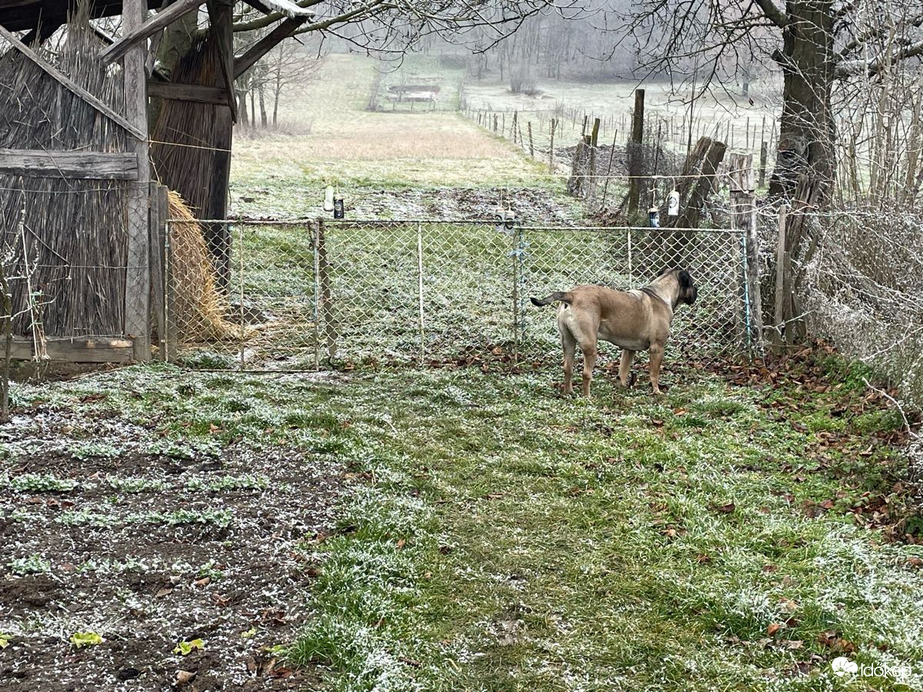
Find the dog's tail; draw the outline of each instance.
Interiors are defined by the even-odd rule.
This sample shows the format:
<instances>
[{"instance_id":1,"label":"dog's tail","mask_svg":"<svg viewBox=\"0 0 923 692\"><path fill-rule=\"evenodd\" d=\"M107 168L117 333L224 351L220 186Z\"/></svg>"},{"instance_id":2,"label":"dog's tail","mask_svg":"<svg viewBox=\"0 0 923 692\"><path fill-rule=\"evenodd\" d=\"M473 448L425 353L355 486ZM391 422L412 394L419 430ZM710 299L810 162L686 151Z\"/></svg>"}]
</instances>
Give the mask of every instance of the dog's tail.
<instances>
[{"instance_id":1,"label":"dog's tail","mask_svg":"<svg viewBox=\"0 0 923 692\"><path fill-rule=\"evenodd\" d=\"M533 297L529 297L532 304L539 307L544 306L556 301L559 301L569 305L572 301L572 297L570 293L560 292L555 292L542 299L538 299Z\"/></svg>"}]
</instances>

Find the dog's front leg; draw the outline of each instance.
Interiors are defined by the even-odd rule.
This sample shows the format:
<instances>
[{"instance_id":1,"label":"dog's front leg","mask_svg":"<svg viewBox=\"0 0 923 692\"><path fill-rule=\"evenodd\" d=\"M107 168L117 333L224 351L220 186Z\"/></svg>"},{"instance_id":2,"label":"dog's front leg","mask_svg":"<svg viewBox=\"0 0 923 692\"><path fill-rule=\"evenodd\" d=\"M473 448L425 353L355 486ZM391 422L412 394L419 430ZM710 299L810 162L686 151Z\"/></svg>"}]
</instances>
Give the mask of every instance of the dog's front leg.
<instances>
[{"instance_id":1,"label":"dog's front leg","mask_svg":"<svg viewBox=\"0 0 923 692\"><path fill-rule=\"evenodd\" d=\"M634 358L635 352L627 349L622 349L620 361L619 378L622 386L627 388L633 385L633 381L629 380L630 369Z\"/></svg>"},{"instance_id":2,"label":"dog's front leg","mask_svg":"<svg viewBox=\"0 0 923 692\"><path fill-rule=\"evenodd\" d=\"M664 349L662 344L652 344L650 348L650 378L654 394L660 394L659 379L662 364Z\"/></svg>"}]
</instances>

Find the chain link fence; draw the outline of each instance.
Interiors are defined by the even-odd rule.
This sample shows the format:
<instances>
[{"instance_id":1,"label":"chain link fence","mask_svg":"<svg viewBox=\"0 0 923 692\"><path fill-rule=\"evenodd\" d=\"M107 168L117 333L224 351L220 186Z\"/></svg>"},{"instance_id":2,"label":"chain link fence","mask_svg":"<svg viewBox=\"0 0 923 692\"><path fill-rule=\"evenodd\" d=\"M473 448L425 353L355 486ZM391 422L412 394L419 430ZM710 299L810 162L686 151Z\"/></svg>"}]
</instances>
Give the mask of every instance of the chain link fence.
<instances>
[{"instance_id":1,"label":"chain link fence","mask_svg":"<svg viewBox=\"0 0 923 692\"><path fill-rule=\"evenodd\" d=\"M758 337L752 325L743 233L719 229L673 229L528 227L494 222L394 221L315 221L297 222L230 222L232 269L228 288L204 300L205 310L194 303L202 266L189 267L177 251L171 253L167 301L172 338L168 340L168 359L222 368L295 370L372 365L471 363L486 361L557 363L561 354L553 308L534 308L528 300L580 284L600 284L623 290L647 285L663 268L679 266L689 269L700 291L696 305L679 307L668 352L690 362L745 356L757 348ZM170 223L170 238L175 237L179 223ZM601 347L617 359L616 347Z\"/></svg>"}]
</instances>

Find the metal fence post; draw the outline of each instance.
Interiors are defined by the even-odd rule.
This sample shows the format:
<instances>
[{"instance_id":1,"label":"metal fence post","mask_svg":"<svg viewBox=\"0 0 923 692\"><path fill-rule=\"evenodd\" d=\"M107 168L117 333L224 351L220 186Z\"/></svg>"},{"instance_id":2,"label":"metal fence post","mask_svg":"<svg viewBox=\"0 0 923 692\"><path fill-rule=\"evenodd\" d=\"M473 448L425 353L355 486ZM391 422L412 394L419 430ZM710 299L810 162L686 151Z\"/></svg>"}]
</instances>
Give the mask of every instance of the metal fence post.
<instances>
[{"instance_id":1,"label":"metal fence post","mask_svg":"<svg viewBox=\"0 0 923 692\"><path fill-rule=\"evenodd\" d=\"M239 261L238 266L239 297L240 311L239 352L241 370L245 370L246 352L246 333L245 326L247 323L245 319L244 292L244 233L242 225L238 225L237 252ZM223 235L230 240L234 237L229 223L228 227ZM231 284L231 277L228 275L228 291L230 296ZM228 268L230 272L232 265L229 257Z\"/></svg>"},{"instance_id":2,"label":"metal fence post","mask_svg":"<svg viewBox=\"0 0 923 692\"><path fill-rule=\"evenodd\" d=\"M164 341L164 362L173 362L178 354L178 334L176 318L174 309L175 301L175 288L173 274L173 251L171 241L174 226L173 222L168 221L165 228L164 241L164 326L165 330Z\"/></svg>"},{"instance_id":3,"label":"metal fence post","mask_svg":"<svg viewBox=\"0 0 923 692\"><path fill-rule=\"evenodd\" d=\"M746 349L748 358L752 358L754 350L753 348L752 331L753 320L751 313L751 303L748 259L747 236L746 232L740 233L741 253L741 259L742 281L744 296L744 322Z\"/></svg>"},{"instance_id":4,"label":"metal fence post","mask_svg":"<svg viewBox=\"0 0 923 692\"><path fill-rule=\"evenodd\" d=\"M521 351L525 344L526 322L527 309L525 304L527 279L525 271L524 257L526 248L523 227L517 223L515 236L517 241L515 270L515 280L517 288L517 297L516 302L517 318L515 338L514 363L518 363Z\"/></svg>"},{"instance_id":5,"label":"metal fence post","mask_svg":"<svg viewBox=\"0 0 923 692\"><path fill-rule=\"evenodd\" d=\"M420 343L420 365L422 366L425 360L424 307L424 285L423 262L422 239L422 222L417 222L417 253L418 275L418 323Z\"/></svg>"},{"instance_id":6,"label":"metal fence post","mask_svg":"<svg viewBox=\"0 0 923 692\"><path fill-rule=\"evenodd\" d=\"M319 221L311 224L313 231L313 241L312 245L314 276L313 305L314 356L315 370L319 370L320 354L320 331L319 327L320 313L319 307L320 285L320 273L319 260L320 224Z\"/></svg>"},{"instance_id":7,"label":"metal fence post","mask_svg":"<svg viewBox=\"0 0 923 692\"><path fill-rule=\"evenodd\" d=\"M337 346L336 342L337 338L333 312L332 295L326 247L325 222L323 218L318 218L317 246L320 294L320 305L326 341L328 361L336 356Z\"/></svg>"}]
</instances>

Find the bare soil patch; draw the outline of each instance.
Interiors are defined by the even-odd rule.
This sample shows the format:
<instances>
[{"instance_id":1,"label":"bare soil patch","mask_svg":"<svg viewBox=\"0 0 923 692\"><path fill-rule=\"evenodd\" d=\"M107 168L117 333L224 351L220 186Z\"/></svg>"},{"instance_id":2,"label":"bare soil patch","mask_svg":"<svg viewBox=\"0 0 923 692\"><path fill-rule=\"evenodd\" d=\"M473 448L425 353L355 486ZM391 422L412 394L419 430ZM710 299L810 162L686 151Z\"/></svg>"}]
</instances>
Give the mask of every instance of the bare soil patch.
<instances>
[{"instance_id":1,"label":"bare soil patch","mask_svg":"<svg viewBox=\"0 0 923 692\"><path fill-rule=\"evenodd\" d=\"M0 433L16 451L0 463L0 647L0 689L50 692L69 690L280 690L302 688L310 683L311 671L291 669L280 656L278 646L291 643L308 614L307 596L319 565L300 545L328 528L340 476L339 467L308 460L296 450L258 449L240 444L217 450L144 453L153 431L112 419L89 422L72 413L37 409ZM101 643L78 647L69 639L79 632L99 634ZM96 449L73 438L90 432Z\"/></svg>"}]
</instances>

